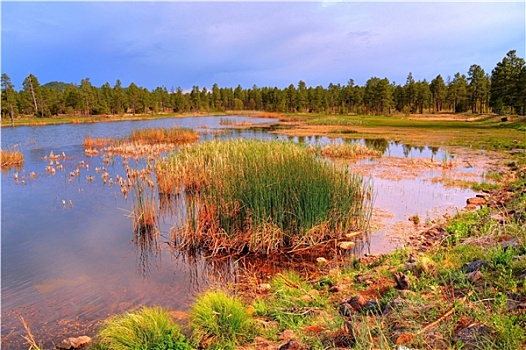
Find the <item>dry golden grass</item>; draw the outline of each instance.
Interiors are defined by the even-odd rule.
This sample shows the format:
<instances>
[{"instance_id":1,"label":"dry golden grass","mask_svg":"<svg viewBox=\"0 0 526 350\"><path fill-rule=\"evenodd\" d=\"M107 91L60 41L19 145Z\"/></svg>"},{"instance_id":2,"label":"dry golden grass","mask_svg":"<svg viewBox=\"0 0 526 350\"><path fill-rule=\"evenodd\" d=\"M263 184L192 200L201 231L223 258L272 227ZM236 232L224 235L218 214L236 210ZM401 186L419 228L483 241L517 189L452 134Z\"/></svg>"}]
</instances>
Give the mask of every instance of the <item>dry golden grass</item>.
<instances>
[{"instance_id":1,"label":"dry golden grass","mask_svg":"<svg viewBox=\"0 0 526 350\"><path fill-rule=\"evenodd\" d=\"M186 143L195 142L199 139L199 134L195 131L191 129L179 128L148 128L144 129L134 130L128 140L132 142L137 142L151 144L169 143L178 144Z\"/></svg>"},{"instance_id":2,"label":"dry golden grass","mask_svg":"<svg viewBox=\"0 0 526 350\"><path fill-rule=\"evenodd\" d=\"M115 141L114 140L110 138L91 138L90 136L86 136L83 144L86 149L91 149L97 147L103 147L107 145L111 144Z\"/></svg>"},{"instance_id":3,"label":"dry golden grass","mask_svg":"<svg viewBox=\"0 0 526 350\"><path fill-rule=\"evenodd\" d=\"M11 151L3 150L4 149L0 150L1 154L0 156L1 162L1 169L4 170L14 167L15 168L19 168L23 165L24 161L24 156L22 152L16 151Z\"/></svg>"}]
</instances>

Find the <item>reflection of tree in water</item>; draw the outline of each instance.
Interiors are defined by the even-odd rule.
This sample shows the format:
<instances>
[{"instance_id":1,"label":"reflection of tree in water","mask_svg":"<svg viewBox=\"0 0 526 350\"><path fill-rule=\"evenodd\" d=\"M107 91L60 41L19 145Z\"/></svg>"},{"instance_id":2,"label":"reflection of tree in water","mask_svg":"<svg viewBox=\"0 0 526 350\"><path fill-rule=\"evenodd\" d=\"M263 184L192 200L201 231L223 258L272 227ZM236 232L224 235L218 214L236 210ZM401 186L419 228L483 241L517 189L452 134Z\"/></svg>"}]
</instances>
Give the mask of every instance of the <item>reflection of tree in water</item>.
<instances>
[{"instance_id":1,"label":"reflection of tree in water","mask_svg":"<svg viewBox=\"0 0 526 350\"><path fill-rule=\"evenodd\" d=\"M365 145L369 148L371 148L380 152L383 154L386 152L389 147L389 143L387 139L381 138L377 138L375 139L364 139L364 141Z\"/></svg>"}]
</instances>

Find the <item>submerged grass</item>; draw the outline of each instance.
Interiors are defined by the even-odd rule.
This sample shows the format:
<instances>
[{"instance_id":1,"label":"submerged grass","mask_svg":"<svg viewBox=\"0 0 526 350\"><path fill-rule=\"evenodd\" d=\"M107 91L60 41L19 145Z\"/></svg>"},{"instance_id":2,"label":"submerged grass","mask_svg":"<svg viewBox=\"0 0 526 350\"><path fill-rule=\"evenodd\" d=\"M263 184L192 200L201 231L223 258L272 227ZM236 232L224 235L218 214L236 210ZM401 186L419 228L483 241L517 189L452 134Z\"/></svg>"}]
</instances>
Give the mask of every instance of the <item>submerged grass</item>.
<instances>
[{"instance_id":1,"label":"submerged grass","mask_svg":"<svg viewBox=\"0 0 526 350\"><path fill-rule=\"evenodd\" d=\"M224 142L213 141L186 147L156 163L156 173L160 192L166 194L187 193L187 219L184 225L175 229L175 239L182 247L203 248L212 252L225 251L229 252L247 250L253 252L269 253L284 248L292 249L306 245L314 245L330 239L341 238L345 233L363 228L367 220L366 192L362 178L324 163L315 157L306 147L284 142L268 142L244 140L233 140Z\"/></svg>"},{"instance_id":2,"label":"submerged grass","mask_svg":"<svg viewBox=\"0 0 526 350\"><path fill-rule=\"evenodd\" d=\"M7 150L0 149L1 168L2 170L6 170L10 168L21 168L24 162L24 156L22 152L14 150L9 151Z\"/></svg>"}]
</instances>

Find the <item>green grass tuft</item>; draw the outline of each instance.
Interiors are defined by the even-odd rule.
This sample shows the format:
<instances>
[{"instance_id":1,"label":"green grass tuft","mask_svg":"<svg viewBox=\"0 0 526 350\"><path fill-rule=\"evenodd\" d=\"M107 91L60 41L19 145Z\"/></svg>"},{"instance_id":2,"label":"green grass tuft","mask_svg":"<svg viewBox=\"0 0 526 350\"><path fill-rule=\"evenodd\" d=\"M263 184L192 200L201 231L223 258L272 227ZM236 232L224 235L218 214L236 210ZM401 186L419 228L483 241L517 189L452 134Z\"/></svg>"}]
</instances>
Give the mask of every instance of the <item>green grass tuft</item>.
<instances>
[{"instance_id":1,"label":"green grass tuft","mask_svg":"<svg viewBox=\"0 0 526 350\"><path fill-rule=\"evenodd\" d=\"M180 329L173 320L168 312L158 307L143 307L141 309L113 317L106 321L96 336L96 348L100 349L117 350L182 350L191 349Z\"/></svg>"},{"instance_id":2,"label":"green grass tuft","mask_svg":"<svg viewBox=\"0 0 526 350\"><path fill-rule=\"evenodd\" d=\"M202 346L207 348L226 349L231 349L238 345L251 340L253 325L253 321L241 301L234 297L232 297L221 291L209 291L199 296L194 304L190 315L192 323L194 340Z\"/></svg>"}]
</instances>

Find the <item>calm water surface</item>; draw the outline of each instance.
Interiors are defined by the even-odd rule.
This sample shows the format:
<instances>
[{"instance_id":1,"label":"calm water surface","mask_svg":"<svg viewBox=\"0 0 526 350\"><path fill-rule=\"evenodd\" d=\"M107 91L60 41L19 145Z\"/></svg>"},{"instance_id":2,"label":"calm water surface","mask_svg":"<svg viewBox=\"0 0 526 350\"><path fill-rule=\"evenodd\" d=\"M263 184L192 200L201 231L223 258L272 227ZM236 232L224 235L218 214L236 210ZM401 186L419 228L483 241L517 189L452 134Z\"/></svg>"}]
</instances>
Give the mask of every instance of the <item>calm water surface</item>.
<instances>
[{"instance_id":1,"label":"calm water surface","mask_svg":"<svg viewBox=\"0 0 526 350\"><path fill-rule=\"evenodd\" d=\"M129 216L133 198L123 199L118 186L104 185L96 168L105 167L111 178L126 175L120 159L108 165L103 165L101 157L85 157L83 144L85 137L122 138L130 135L133 129L151 127L187 127L202 131L201 139L240 137L262 139L286 139L301 143L320 144L343 141L320 137L284 137L261 130L228 130L221 134L208 131L222 128L218 117L196 117L103 123L6 128L1 129L2 149L20 149L25 157L24 169L1 172L1 260L2 344L5 349L25 349L22 338L24 333L19 317L23 316L28 322L36 338L45 342L48 347L67 336L92 335L98 319L141 305L160 305L175 310L187 310L197 292L216 281L217 276L228 276L228 271L219 272L199 258L190 262L177 256L168 248L151 253L134 243L132 221ZM398 216L424 211L422 203L462 206L467 194L459 190L448 191L436 184L423 183L415 187L415 181L403 185L403 190L387 180L374 179L375 186L381 186L377 200L380 206L394 201L394 207L405 206ZM416 148L383 140L357 140L365 144L373 144L387 155L399 157L421 157L441 159L446 154L441 150L424 147ZM66 159L58 159L65 168L52 175L44 171L49 162L42 160L52 151L56 154L66 153ZM173 219L168 215L161 224L161 237L157 243L160 248L165 247ZM250 120L254 123L276 122L271 119L250 119L242 117L228 117L236 121ZM377 245L381 247L385 239L373 234L369 249ZM70 182L70 172L78 168L81 174ZM88 181L88 176L94 176L94 181ZM140 167L131 160L130 165ZM29 176L33 171L37 177ZM18 183L14 178L18 172Z\"/></svg>"}]
</instances>

